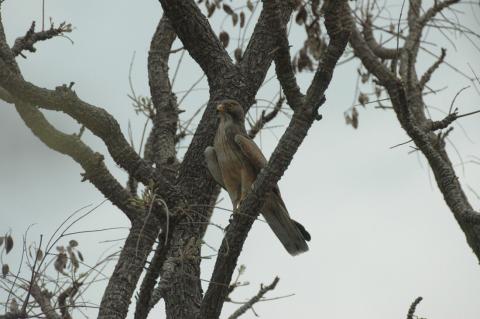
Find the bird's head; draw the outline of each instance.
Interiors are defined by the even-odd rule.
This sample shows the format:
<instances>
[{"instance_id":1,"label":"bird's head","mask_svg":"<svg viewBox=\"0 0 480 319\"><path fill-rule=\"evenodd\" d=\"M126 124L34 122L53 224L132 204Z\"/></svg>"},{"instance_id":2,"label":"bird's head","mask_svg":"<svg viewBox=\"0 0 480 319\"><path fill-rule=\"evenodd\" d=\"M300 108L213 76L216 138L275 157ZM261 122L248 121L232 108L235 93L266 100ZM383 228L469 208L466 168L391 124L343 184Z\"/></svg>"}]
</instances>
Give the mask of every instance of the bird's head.
<instances>
[{"instance_id":1,"label":"bird's head","mask_svg":"<svg viewBox=\"0 0 480 319\"><path fill-rule=\"evenodd\" d=\"M243 123L245 115L242 107L237 101L233 100L222 100L217 103L217 111L221 119L232 119L233 121Z\"/></svg>"}]
</instances>

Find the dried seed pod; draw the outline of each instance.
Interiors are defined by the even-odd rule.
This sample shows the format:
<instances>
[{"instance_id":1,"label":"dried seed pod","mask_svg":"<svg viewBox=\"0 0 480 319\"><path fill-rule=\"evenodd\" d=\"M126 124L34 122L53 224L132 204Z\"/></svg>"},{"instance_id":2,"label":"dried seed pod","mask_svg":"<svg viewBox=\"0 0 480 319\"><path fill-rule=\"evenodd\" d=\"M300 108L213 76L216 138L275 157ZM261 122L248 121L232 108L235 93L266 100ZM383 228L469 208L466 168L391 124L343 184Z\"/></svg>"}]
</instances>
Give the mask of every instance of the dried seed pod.
<instances>
[{"instance_id":1,"label":"dried seed pod","mask_svg":"<svg viewBox=\"0 0 480 319\"><path fill-rule=\"evenodd\" d=\"M8 236L5 236L5 249L7 254L12 250L14 243L13 239L10 235L6 235Z\"/></svg>"},{"instance_id":2,"label":"dried seed pod","mask_svg":"<svg viewBox=\"0 0 480 319\"><path fill-rule=\"evenodd\" d=\"M78 257L82 263L84 260L84 258L80 251L77 250L77 253Z\"/></svg>"},{"instance_id":3,"label":"dried seed pod","mask_svg":"<svg viewBox=\"0 0 480 319\"><path fill-rule=\"evenodd\" d=\"M252 0L248 0L247 3L247 8L252 12L254 10L254 6L252 2L250 1Z\"/></svg>"},{"instance_id":4,"label":"dried seed pod","mask_svg":"<svg viewBox=\"0 0 480 319\"><path fill-rule=\"evenodd\" d=\"M11 298L13 299L10 302L9 308L9 312L15 314L19 312L19 307L18 303L15 298Z\"/></svg>"},{"instance_id":5,"label":"dried seed pod","mask_svg":"<svg viewBox=\"0 0 480 319\"><path fill-rule=\"evenodd\" d=\"M73 251L73 248L70 246L67 247L67 252L70 259L71 265L74 272L79 268L79 263L77 258Z\"/></svg>"},{"instance_id":6,"label":"dried seed pod","mask_svg":"<svg viewBox=\"0 0 480 319\"><path fill-rule=\"evenodd\" d=\"M245 15L243 11L240 14L240 28L243 28L245 24Z\"/></svg>"},{"instance_id":7,"label":"dried seed pod","mask_svg":"<svg viewBox=\"0 0 480 319\"><path fill-rule=\"evenodd\" d=\"M227 32L223 31L219 34L219 39L221 42L224 48L226 48L228 46L229 42L229 34Z\"/></svg>"},{"instance_id":8,"label":"dried seed pod","mask_svg":"<svg viewBox=\"0 0 480 319\"><path fill-rule=\"evenodd\" d=\"M358 120L359 114L356 108L354 107L352 111L352 125L356 130L358 127L358 122L359 124Z\"/></svg>"},{"instance_id":9,"label":"dried seed pod","mask_svg":"<svg viewBox=\"0 0 480 319\"><path fill-rule=\"evenodd\" d=\"M213 4L209 5L207 7L207 17L210 18L212 16L216 9L216 6Z\"/></svg>"},{"instance_id":10,"label":"dried seed pod","mask_svg":"<svg viewBox=\"0 0 480 319\"><path fill-rule=\"evenodd\" d=\"M223 9L227 14L231 15L235 14L234 13L232 9L229 5L225 4L223 4Z\"/></svg>"},{"instance_id":11,"label":"dried seed pod","mask_svg":"<svg viewBox=\"0 0 480 319\"><path fill-rule=\"evenodd\" d=\"M241 48L237 48L236 50L235 48L234 55L235 59L238 64L241 61L242 57L242 53L243 53Z\"/></svg>"},{"instance_id":12,"label":"dried seed pod","mask_svg":"<svg viewBox=\"0 0 480 319\"><path fill-rule=\"evenodd\" d=\"M359 114L356 108L354 106L352 109L351 115L347 113L344 114L344 115L346 122L347 125L352 125L353 128L356 129L358 128L358 118Z\"/></svg>"},{"instance_id":13,"label":"dried seed pod","mask_svg":"<svg viewBox=\"0 0 480 319\"><path fill-rule=\"evenodd\" d=\"M361 76L361 83L363 83L363 84L367 82L369 79L370 75L367 71L366 73L362 73Z\"/></svg>"},{"instance_id":14,"label":"dried seed pod","mask_svg":"<svg viewBox=\"0 0 480 319\"><path fill-rule=\"evenodd\" d=\"M296 23L300 25L304 24L307 19L307 12L305 8L305 6L301 6L299 9L295 19Z\"/></svg>"},{"instance_id":15,"label":"dried seed pod","mask_svg":"<svg viewBox=\"0 0 480 319\"><path fill-rule=\"evenodd\" d=\"M59 272L63 274L65 274L64 270L66 267L68 260L66 253L62 252L58 254L56 259L54 263L54 268Z\"/></svg>"},{"instance_id":16,"label":"dried seed pod","mask_svg":"<svg viewBox=\"0 0 480 319\"><path fill-rule=\"evenodd\" d=\"M36 255L36 259L38 260L42 260L43 258L43 251L41 249L37 249Z\"/></svg>"},{"instance_id":17,"label":"dried seed pod","mask_svg":"<svg viewBox=\"0 0 480 319\"><path fill-rule=\"evenodd\" d=\"M2 274L3 278L7 278L6 277L9 272L9 268L8 264L3 264L2 267Z\"/></svg>"},{"instance_id":18,"label":"dried seed pod","mask_svg":"<svg viewBox=\"0 0 480 319\"><path fill-rule=\"evenodd\" d=\"M368 97L365 93L361 92L360 93L358 99L358 101L364 108L367 102L368 103L369 102L369 98Z\"/></svg>"},{"instance_id":19,"label":"dried seed pod","mask_svg":"<svg viewBox=\"0 0 480 319\"><path fill-rule=\"evenodd\" d=\"M238 14L235 13L231 15L233 26L237 26L235 25L237 24L239 19Z\"/></svg>"}]
</instances>

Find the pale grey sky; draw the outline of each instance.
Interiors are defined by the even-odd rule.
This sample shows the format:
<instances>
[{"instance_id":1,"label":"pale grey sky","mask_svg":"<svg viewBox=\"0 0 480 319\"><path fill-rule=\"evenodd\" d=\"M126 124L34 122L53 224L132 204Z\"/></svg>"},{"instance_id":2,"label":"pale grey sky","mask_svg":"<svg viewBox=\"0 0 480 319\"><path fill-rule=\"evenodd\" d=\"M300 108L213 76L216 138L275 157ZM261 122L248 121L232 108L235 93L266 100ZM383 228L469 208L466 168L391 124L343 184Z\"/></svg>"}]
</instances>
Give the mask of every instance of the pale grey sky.
<instances>
[{"instance_id":1,"label":"pale grey sky","mask_svg":"<svg viewBox=\"0 0 480 319\"><path fill-rule=\"evenodd\" d=\"M338 67L327 95L327 103L320 109L325 119L316 123L280 183L282 193L291 214L308 228L313 237L309 252L294 258L286 253L266 224L257 222L250 234L239 262L248 266L243 279L250 281L250 286L238 288L231 298L241 302L257 293L259 283L270 283L276 274L281 278L278 288L267 296L274 297L295 293L292 297L257 304L254 310L264 318L404 318L409 305L417 296L424 296L416 314L432 319L480 319L480 269L477 261L437 188L423 156L409 153L409 145L390 149L394 145L408 140L392 112L376 110L371 106L360 108L360 125L357 131L345 125L342 113L353 104L357 61ZM128 120L132 122L134 138L139 141L144 119L135 115L127 97L129 64L134 50L136 55L132 78L138 94L149 95L146 62L149 43L162 9L157 1L70 1L48 0L45 14L56 22L66 21L74 24L73 45L66 39L60 38L37 44L37 53L18 59L26 79L40 86L50 88L74 81L76 91L82 99L106 109L116 118L127 134ZM49 235L73 211L87 204L99 204L104 198L92 185L80 182L81 168L69 158L49 150L26 128L12 106L0 101L0 200L0 233L13 230L17 244L28 225L35 223L29 237L33 242L41 234ZM7 0L2 6L3 21L10 44L27 30L33 19L41 26L41 0ZM468 137L457 124L450 138L465 162L480 154L480 116L472 116L459 120ZM446 112L456 92L470 82L444 66L433 78L431 86L437 88L448 86L446 90L427 99L428 104ZM448 48L447 60L470 75L467 62L480 74L478 51L465 39L455 39L456 50L442 36L432 35L429 40L438 44L437 53L442 45ZM100 252L111 246L120 247L122 242L99 243L104 240L123 238L125 230L76 236L87 262L94 263ZM126 218L111 205L106 204L76 226L75 230L128 225ZM480 202L468 188L467 184L480 193L480 165L467 164L458 166L457 172L473 205L478 209ZM202 73L186 54L174 87L177 92L188 88ZM480 109L479 94L471 88L458 98L456 104L462 113ZM260 142L266 155L272 151L284 127L262 133ZM73 133L79 127L61 114L48 112L49 118L62 130ZM207 99L207 91L199 91L185 100L183 107L190 114ZM478 29L473 13L480 17L480 7L460 6L466 12L465 21ZM216 247L220 244L222 232L212 227L206 234L206 242ZM259 97L269 99L279 90L274 79L259 93ZM106 154L105 146L89 133L84 139L96 150ZM214 263L214 259L204 261L202 278L208 280ZM230 213L217 211L212 221L225 225ZM92 301L100 302L102 283L89 292ZM124 182L125 174L107 157L107 162L115 174ZM297 48L302 41L303 34L293 29L291 39ZM308 85L311 75L302 73L298 80L304 90ZM225 318L239 306L226 303L223 314ZM162 318L163 305L159 303L151 317ZM434 60L422 55L421 65L425 70ZM455 150L449 146L452 162L461 163ZM274 124L287 124L287 117L280 117ZM442 118L442 113L432 110L434 118ZM232 207L226 197L220 206ZM13 255L8 261L13 267L17 261ZM392 6L399 7L402 1L392 1ZM255 318L250 311L243 318ZM222 22L215 20L216 31Z\"/></svg>"}]
</instances>

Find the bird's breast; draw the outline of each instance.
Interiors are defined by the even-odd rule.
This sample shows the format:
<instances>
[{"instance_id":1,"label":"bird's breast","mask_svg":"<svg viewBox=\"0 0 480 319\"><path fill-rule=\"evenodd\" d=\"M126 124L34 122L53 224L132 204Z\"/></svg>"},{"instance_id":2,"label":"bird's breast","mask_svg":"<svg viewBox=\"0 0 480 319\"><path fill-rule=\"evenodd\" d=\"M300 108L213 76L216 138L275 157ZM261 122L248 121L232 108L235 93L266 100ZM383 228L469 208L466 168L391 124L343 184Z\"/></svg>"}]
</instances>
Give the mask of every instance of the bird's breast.
<instances>
[{"instance_id":1,"label":"bird's breast","mask_svg":"<svg viewBox=\"0 0 480 319\"><path fill-rule=\"evenodd\" d=\"M226 187L229 192L232 191L237 192L241 187L241 175L243 170L249 169L245 157L237 144L234 140L235 135L225 124L221 122L214 140L214 147L216 152L217 158L224 182Z\"/></svg>"}]
</instances>

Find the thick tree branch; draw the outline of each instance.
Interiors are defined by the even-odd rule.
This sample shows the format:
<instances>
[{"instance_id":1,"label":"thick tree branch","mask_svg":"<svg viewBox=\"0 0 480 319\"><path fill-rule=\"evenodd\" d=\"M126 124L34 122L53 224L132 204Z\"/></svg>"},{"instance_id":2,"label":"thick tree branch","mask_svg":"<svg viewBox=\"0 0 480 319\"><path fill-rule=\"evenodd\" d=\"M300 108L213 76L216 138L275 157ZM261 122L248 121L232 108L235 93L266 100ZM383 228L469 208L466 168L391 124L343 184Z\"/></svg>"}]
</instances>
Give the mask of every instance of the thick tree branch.
<instances>
[{"instance_id":1,"label":"thick tree branch","mask_svg":"<svg viewBox=\"0 0 480 319\"><path fill-rule=\"evenodd\" d=\"M292 1L281 1L279 5L280 9L270 1L263 0L263 8L247 47L243 55L240 65L241 70L245 77L249 79L248 85L256 92L264 80L267 72L279 47L278 32L272 32L272 26L276 25L275 30L282 30L286 25L293 10L294 5ZM280 19L280 27L278 24Z\"/></svg>"},{"instance_id":2,"label":"thick tree branch","mask_svg":"<svg viewBox=\"0 0 480 319\"><path fill-rule=\"evenodd\" d=\"M371 16L367 15L366 19L363 23L363 35L369 47L376 56L381 59L394 59L398 57L402 48L394 49L386 48L381 45L376 41L373 33L372 26Z\"/></svg>"},{"instance_id":3,"label":"thick tree branch","mask_svg":"<svg viewBox=\"0 0 480 319\"><path fill-rule=\"evenodd\" d=\"M286 25L282 20L282 7L278 5L278 1L267 1L264 6L264 11L269 12L275 17L271 19L271 34L277 34L277 49L274 55L275 69L277 76L287 100L287 102L292 109L294 109L302 105L304 97L297 83L290 53L290 47L287 32Z\"/></svg>"},{"instance_id":4,"label":"thick tree branch","mask_svg":"<svg viewBox=\"0 0 480 319\"><path fill-rule=\"evenodd\" d=\"M47 319L62 319L62 318L59 314L55 312L54 308L51 303L51 301L36 283L33 283L31 287L31 294L40 307L40 308Z\"/></svg>"},{"instance_id":5,"label":"thick tree branch","mask_svg":"<svg viewBox=\"0 0 480 319\"><path fill-rule=\"evenodd\" d=\"M168 164L174 164L176 161L175 139L177 128L178 117L179 111L175 95L172 91L168 73L168 64L171 48L176 36L176 35L167 17L163 16L160 20L154 35L152 39L148 56L148 64L149 84L153 105L155 109L155 113L152 119L153 123L153 127L147 140L147 144L145 150L145 158L156 164L157 169Z\"/></svg>"},{"instance_id":6,"label":"thick tree branch","mask_svg":"<svg viewBox=\"0 0 480 319\"><path fill-rule=\"evenodd\" d=\"M40 140L46 145L56 151L69 156L81 165L85 172L83 179L88 180L108 198L112 203L118 207L131 219L141 216L143 212L132 207L130 202L131 196L110 173L104 164L102 155L94 152L86 145L81 141L79 136L73 135L68 135L59 131L51 125L41 112L34 106L19 99L0 87L1 97L6 97L5 101L9 103L14 103L17 110L25 123ZM3 30L3 26L0 20L0 64L5 69L10 68L12 74L16 73L18 78L22 80L21 74L10 50L6 44L5 36ZM9 61L9 65L6 63L2 61Z\"/></svg>"},{"instance_id":7,"label":"thick tree branch","mask_svg":"<svg viewBox=\"0 0 480 319\"><path fill-rule=\"evenodd\" d=\"M160 241L156 248L154 255L151 260L145 276L143 280L141 285L139 294L136 305L134 319L146 319L150 311L156 303L152 303L152 298L157 280L160 275L163 264L167 256L166 255L168 248L166 243L164 240L160 240Z\"/></svg>"},{"instance_id":8,"label":"thick tree branch","mask_svg":"<svg viewBox=\"0 0 480 319\"><path fill-rule=\"evenodd\" d=\"M172 45L176 37L176 35L167 17L163 16L160 20L151 42L148 60L149 84L153 103L155 110L155 114L153 118L153 127L148 139L145 151L145 158L155 163L157 168L163 171L163 175L173 182L175 172L172 164L176 164L175 136L177 128L178 116L178 108L175 95L173 94L168 74L168 62ZM159 276L169 248L169 239L161 237L141 285L135 312L135 319L146 319L151 308L151 301L153 292Z\"/></svg>"},{"instance_id":9,"label":"thick tree branch","mask_svg":"<svg viewBox=\"0 0 480 319\"><path fill-rule=\"evenodd\" d=\"M175 188L161 175L156 171L134 151L125 138L116 120L107 112L103 109L89 104L79 99L73 90L67 86L57 87L54 91L46 89L40 88L24 80L18 75L9 70L5 62L0 58L0 85L12 95L21 100L50 110L61 111L69 115L87 128L104 141L113 159L132 176L143 183L148 185L152 179L158 187L159 193L164 197L169 204L175 202L179 199L179 195Z\"/></svg>"},{"instance_id":10,"label":"thick tree branch","mask_svg":"<svg viewBox=\"0 0 480 319\"><path fill-rule=\"evenodd\" d=\"M233 67L233 63L212 29L207 19L202 13L193 0L160 0L164 12L171 22L176 33L191 56L200 66L207 76L209 82L215 82L214 79L223 74L229 69Z\"/></svg>"},{"instance_id":11,"label":"thick tree branch","mask_svg":"<svg viewBox=\"0 0 480 319\"><path fill-rule=\"evenodd\" d=\"M11 49L14 56L21 54L25 50L32 52L36 52L36 48L34 46L35 42L44 41L53 38L53 37L62 35L63 33L67 33L72 31L71 25L65 22L61 23L58 27L54 27L52 22L50 29L45 31L35 32L35 22L32 22L31 26L24 36L16 39L14 44Z\"/></svg>"},{"instance_id":12,"label":"thick tree branch","mask_svg":"<svg viewBox=\"0 0 480 319\"><path fill-rule=\"evenodd\" d=\"M81 288L82 283L74 281L72 285L68 288L63 291L58 297L58 305L60 310L61 316L62 319L72 319L72 316L71 316L69 311L68 310L69 306L67 304L67 298L71 299L78 293L80 286Z\"/></svg>"},{"instance_id":13,"label":"thick tree branch","mask_svg":"<svg viewBox=\"0 0 480 319\"><path fill-rule=\"evenodd\" d=\"M319 64L318 69L306 96L304 105L296 110L288 127L272 155L266 167L261 171L253 185L251 190L234 215L223 241L215 265L210 284L203 300L200 311L200 319L211 319L218 318L220 314L238 258L249 231L263 203L264 196L279 180L289 165L300 145L306 136L309 129L317 117L317 110L323 101L323 95L329 84L337 61L343 53L348 42L351 27L349 21L345 19L345 12L349 15L349 9L346 1L327 1L325 5L325 24L330 37L330 42Z\"/></svg>"},{"instance_id":14,"label":"thick tree branch","mask_svg":"<svg viewBox=\"0 0 480 319\"><path fill-rule=\"evenodd\" d=\"M418 17L418 19L412 20L416 23L409 23L409 34L405 45L406 49L411 50L415 47L419 45L421 36L424 29L428 22L436 16L439 12L452 5L459 2L461 0L446 0L441 2L435 1L434 5L429 9L421 16ZM414 8L412 4L410 8ZM409 13L413 11L410 9ZM419 12L420 8L417 9ZM420 13L415 13L418 15ZM411 20L413 18L408 18ZM411 14L408 16L412 16Z\"/></svg>"},{"instance_id":15,"label":"thick tree branch","mask_svg":"<svg viewBox=\"0 0 480 319\"><path fill-rule=\"evenodd\" d=\"M82 142L78 136L65 134L55 129L38 109L29 104L19 101L15 104L17 111L25 123L32 131L45 145L58 152L69 156L82 166L85 171L83 175L84 180L88 180L108 199L131 219L137 218L143 216L144 212L132 206L130 193L126 191L123 187L111 174L105 165L102 155L91 150L87 145Z\"/></svg>"},{"instance_id":16,"label":"thick tree branch","mask_svg":"<svg viewBox=\"0 0 480 319\"><path fill-rule=\"evenodd\" d=\"M131 299L144 268L147 258L158 235L160 228L159 223L155 221L155 216L152 215L143 221L137 221L133 223L123 247L117 263L107 286L100 305L98 319L122 319L126 318Z\"/></svg>"}]
</instances>

